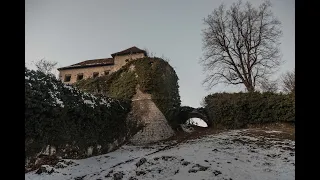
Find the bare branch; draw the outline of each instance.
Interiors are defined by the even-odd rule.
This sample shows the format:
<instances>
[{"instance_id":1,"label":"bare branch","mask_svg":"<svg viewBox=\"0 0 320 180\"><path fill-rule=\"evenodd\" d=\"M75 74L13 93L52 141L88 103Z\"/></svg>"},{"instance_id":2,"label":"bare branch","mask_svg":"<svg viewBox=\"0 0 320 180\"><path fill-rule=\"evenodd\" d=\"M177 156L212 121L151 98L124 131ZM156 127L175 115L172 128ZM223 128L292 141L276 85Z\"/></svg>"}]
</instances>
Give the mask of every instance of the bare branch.
<instances>
[{"instance_id":1,"label":"bare branch","mask_svg":"<svg viewBox=\"0 0 320 180\"><path fill-rule=\"evenodd\" d=\"M55 68L57 64L57 62L50 61L43 59L40 60L35 63L35 65L38 71L40 71L46 74L53 74L52 72Z\"/></svg>"},{"instance_id":2,"label":"bare branch","mask_svg":"<svg viewBox=\"0 0 320 180\"><path fill-rule=\"evenodd\" d=\"M264 81L261 81L260 86L261 90L264 92L271 92L276 93L278 90L278 84L277 80L273 81L267 80L269 79L264 79Z\"/></svg>"},{"instance_id":3,"label":"bare branch","mask_svg":"<svg viewBox=\"0 0 320 180\"><path fill-rule=\"evenodd\" d=\"M282 84L283 91L287 93L294 93L295 91L295 70L291 71L293 72L287 72L281 76Z\"/></svg>"}]
</instances>

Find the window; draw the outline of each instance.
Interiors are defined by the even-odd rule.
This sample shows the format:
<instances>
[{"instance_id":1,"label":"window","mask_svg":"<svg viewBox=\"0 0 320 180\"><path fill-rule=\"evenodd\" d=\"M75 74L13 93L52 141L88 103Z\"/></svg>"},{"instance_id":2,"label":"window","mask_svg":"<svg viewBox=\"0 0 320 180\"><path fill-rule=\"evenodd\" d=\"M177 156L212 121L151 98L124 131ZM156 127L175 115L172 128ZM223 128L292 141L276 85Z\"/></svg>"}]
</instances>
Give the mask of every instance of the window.
<instances>
[{"instance_id":1,"label":"window","mask_svg":"<svg viewBox=\"0 0 320 180\"><path fill-rule=\"evenodd\" d=\"M93 78L95 78L99 76L99 72L94 72L93 74Z\"/></svg>"},{"instance_id":2,"label":"window","mask_svg":"<svg viewBox=\"0 0 320 180\"><path fill-rule=\"evenodd\" d=\"M71 78L71 75L69 74L67 75L65 75L64 82L70 82Z\"/></svg>"},{"instance_id":3,"label":"window","mask_svg":"<svg viewBox=\"0 0 320 180\"><path fill-rule=\"evenodd\" d=\"M104 71L104 75L109 75L110 71L109 70L105 70L107 71Z\"/></svg>"},{"instance_id":4,"label":"window","mask_svg":"<svg viewBox=\"0 0 320 180\"><path fill-rule=\"evenodd\" d=\"M77 77L77 81L84 79L83 78L83 74L81 73L82 74L78 74Z\"/></svg>"},{"instance_id":5,"label":"window","mask_svg":"<svg viewBox=\"0 0 320 180\"><path fill-rule=\"evenodd\" d=\"M129 59L126 59L125 62L129 62Z\"/></svg>"}]
</instances>

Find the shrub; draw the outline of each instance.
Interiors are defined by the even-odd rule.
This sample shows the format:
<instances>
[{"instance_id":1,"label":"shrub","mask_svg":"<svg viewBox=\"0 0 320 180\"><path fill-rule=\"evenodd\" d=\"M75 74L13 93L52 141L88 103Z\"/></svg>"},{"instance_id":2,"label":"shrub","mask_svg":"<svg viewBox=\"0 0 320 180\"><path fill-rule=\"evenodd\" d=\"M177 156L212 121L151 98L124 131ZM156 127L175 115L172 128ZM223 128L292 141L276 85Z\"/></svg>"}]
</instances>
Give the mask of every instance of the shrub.
<instances>
[{"instance_id":1,"label":"shrub","mask_svg":"<svg viewBox=\"0 0 320 180\"><path fill-rule=\"evenodd\" d=\"M257 124L275 122L291 122L295 121L295 99L293 94L289 94L263 93L258 92L250 93L218 93L209 95L205 97L204 101L205 101L204 105L210 120L212 121L214 126L220 126L228 128L240 128L244 127L248 124Z\"/></svg>"},{"instance_id":2,"label":"shrub","mask_svg":"<svg viewBox=\"0 0 320 180\"><path fill-rule=\"evenodd\" d=\"M48 145L59 147L68 144L79 148L82 154L84 154L89 146L94 146L101 145L102 149L107 149L108 144L120 139L126 138L131 131L133 134L137 125L126 120L131 108L131 101L105 97L101 95L93 95L80 91L76 88L65 85L52 75L47 75L39 71L29 70L25 67L25 150L28 157L33 156Z\"/></svg>"}]
</instances>

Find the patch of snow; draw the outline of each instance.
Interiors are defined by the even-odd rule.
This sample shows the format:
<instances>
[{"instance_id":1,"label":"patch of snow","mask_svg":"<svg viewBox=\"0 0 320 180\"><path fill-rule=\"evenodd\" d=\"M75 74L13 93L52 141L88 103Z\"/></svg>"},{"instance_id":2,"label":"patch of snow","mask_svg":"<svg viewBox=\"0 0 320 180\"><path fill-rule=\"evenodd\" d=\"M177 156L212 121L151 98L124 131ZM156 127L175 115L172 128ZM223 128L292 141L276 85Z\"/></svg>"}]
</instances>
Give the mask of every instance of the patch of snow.
<instances>
[{"instance_id":1,"label":"patch of snow","mask_svg":"<svg viewBox=\"0 0 320 180\"><path fill-rule=\"evenodd\" d=\"M66 88L72 91L75 89L70 85L64 84L64 88Z\"/></svg>"},{"instance_id":2,"label":"patch of snow","mask_svg":"<svg viewBox=\"0 0 320 180\"><path fill-rule=\"evenodd\" d=\"M41 154L48 155L50 155L50 145L47 145L46 148Z\"/></svg>"},{"instance_id":3,"label":"patch of snow","mask_svg":"<svg viewBox=\"0 0 320 180\"><path fill-rule=\"evenodd\" d=\"M277 131L274 130L270 131L265 131L265 133L281 133L283 131Z\"/></svg>"},{"instance_id":4,"label":"patch of snow","mask_svg":"<svg viewBox=\"0 0 320 180\"><path fill-rule=\"evenodd\" d=\"M93 151L93 147L91 146L92 147L88 147L87 154L87 156L91 156Z\"/></svg>"},{"instance_id":5,"label":"patch of snow","mask_svg":"<svg viewBox=\"0 0 320 180\"><path fill-rule=\"evenodd\" d=\"M56 152L56 148L54 146L50 146L50 154L55 154Z\"/></svg>"},{"instance_id":6,"label":"patch of snow","mask_svg":"<svg viewBox=\"0 0 320 180\"><path fill-rule=\"evenodd\" d=\"M87 104L91 105L91 107L94 107L95 103L90 100L84 100L84 103Z\"/></svg>"},{"instance_id":7,"label":"patch of snow","mask_svg":"<svg viewBox=\"0 0 320 180\"><path fill-rule=\"evenodd\" d=\"M54 90L58 90L57 85L54 83L52 83L52 85L54 89Z\"/></svg>"},{"instance_id":8,"label":"patch of snow","mask_svg":"<svg viewBox=\"0 0 320 180\"><path fill-rule=\"evenodd\" d=\"M233 130L203 137L199 139L190 140L186 142L178 144L169 144L174 142L159 143L155 145L143 146L138 146L124 145L115 151L102 155L79 160L72 160L76 165L71 165L64 168L54 169L54 173L50 174L37 174L33 171L25 174L25 179L35 180L46 179L50 180L83 178L83 180L96 179L106 179L110 180L118 174L123 174L123 179L130 179L131 177L142 180L159 179L186 180L203 179L207 180L212 179L226 179L249 180L257 179L261 180L274 179L279 179L284 180L295 179L295 152L284 148L283 144L294 149L295 142L290 140L274 139L262 139L262 137L252 137L249 135L243 136L242 134L247 130ZM256 138L271 147L264 147L256 143ZM243 144L235 140L241 140L247 142Z\"/></svg>"},{"instance_id":9,"label":"patch of snow","mask_svg":"<svg viewBox=\"0 0 320 180\"><path fill-rule=\"evenodd\" d=\"M105 99L106 98L101 98L100 104L103 105L107 105L107 107L111 107L110 101L111 103L110 98L107 102ZM109 102L108 103L108 101L109 101Z\"/></svg>"},{"instance_id":10,"label":"patch of snow","mask_svg":"<svg viewBox=\"0 0 320 180\"><path fill-rule=\"evenodd\" d=\"M102 146L101 145L97 145L97 147L96 147L98 151L100 151Z\"/></svg>"},{"instance_id":11,"label":"patch of snow","mask_svg":"<svg viewBox=\"0 0 320 180\"><path fill-rule=\"evenodd\" d=\"M64 108L62 107L64 107L63 101L59 100L61 99L56 98L56 103L60 105L60 107Z\"/></svg>"}]
</instances>

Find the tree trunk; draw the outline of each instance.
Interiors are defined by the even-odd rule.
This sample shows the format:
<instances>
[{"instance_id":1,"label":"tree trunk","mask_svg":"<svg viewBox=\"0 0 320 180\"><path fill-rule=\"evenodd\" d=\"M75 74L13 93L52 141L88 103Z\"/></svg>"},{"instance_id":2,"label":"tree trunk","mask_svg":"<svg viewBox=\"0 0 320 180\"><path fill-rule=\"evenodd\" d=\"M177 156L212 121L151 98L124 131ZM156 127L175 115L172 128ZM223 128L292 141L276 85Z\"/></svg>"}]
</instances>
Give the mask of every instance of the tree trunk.
<instances>
[{"instance_id":1,"label":"tree trunk","mask_svg":"<svg viewBox=\"0 0 320 180\"><path fill-rule=\"evenodd\" d=\"M252 85L248 84L250 85L246 85L247 91L250 92L254 92L255 90L255 89Z\"/></svg>"}]
</instances>

